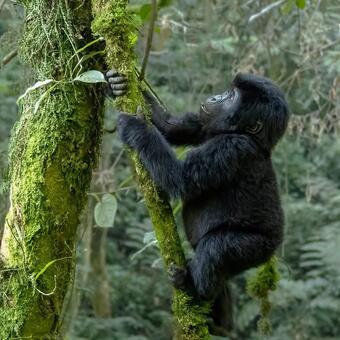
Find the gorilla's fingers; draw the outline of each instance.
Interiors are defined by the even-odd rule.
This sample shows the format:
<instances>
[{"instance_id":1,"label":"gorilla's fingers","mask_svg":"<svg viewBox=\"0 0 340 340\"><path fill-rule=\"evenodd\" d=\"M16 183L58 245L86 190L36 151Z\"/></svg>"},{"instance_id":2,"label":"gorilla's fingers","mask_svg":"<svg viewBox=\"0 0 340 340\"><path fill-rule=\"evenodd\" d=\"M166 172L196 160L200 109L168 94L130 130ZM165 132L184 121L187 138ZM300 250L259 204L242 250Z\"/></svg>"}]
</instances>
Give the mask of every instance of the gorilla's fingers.
<instances>
[{"instance_id":1,"label":"gorilla's fingers","mask_svg":"<svg viewBox=\"0 0 340 340\"><path fill-rule=\"evenodd\" d=\"M167 271L169 279L175 288L184 290L186 287L186 282L187 272L186 268L180 267L176 265L173 263L171 263Z\"/></svg>"},{"instance_id":2,"label":"gorilla's fingers","mask_svg":"<svg viewBox=\"0 0 340 340\"><path fill-rule=\"evenodd\" d=\"M119 75L119 74L116 70L112 69L113 70L109 70L106 74L106 76L107 78Z\"/></svg>"},{"instance_id":3,"label":"gorilla's fingers","mask_svg":"<svg viewBox=\"0 0 340 340\"><path fill-rule=\"evenodd\" d=\"M108 80L108 82L113 84L126 83L126 77L119 75L114 77L109 77Z\"/></svg>"},{"instance_id":4,"label":"gorilla's fingers","mask_svg":"<svg viewBox=\"0 0 340 340\"><path fill-rule=\"evenodd\" d=\"M123 84L111 84L110 86L113 91L118 90L123 90L127 88L127 84L125 83L121 83Z\"/></svg>"},{"instance_id":5,"label":"gorilla's fingers","mask_svg":"<svg viewBox=\"0 0 340 340\"><path fill-rule=\"evenodd\" d=\"M116 96L121 96L125 94L126 92L126 90L112 90L113 95Z\"/></svg>"}]
</instances>

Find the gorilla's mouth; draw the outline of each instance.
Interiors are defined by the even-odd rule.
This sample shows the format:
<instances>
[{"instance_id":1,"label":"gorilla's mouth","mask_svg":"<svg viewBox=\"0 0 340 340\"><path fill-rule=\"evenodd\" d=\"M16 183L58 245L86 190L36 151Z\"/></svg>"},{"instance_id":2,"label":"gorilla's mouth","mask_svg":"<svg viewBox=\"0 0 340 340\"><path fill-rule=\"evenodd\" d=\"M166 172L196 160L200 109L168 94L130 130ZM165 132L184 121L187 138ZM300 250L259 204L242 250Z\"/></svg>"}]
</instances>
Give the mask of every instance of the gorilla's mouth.
<instances>
[{"instance_id":1,"label":"gorilla's mouth","mask_svg":"<svg viewBox=\"0 0 340 340\"><path fill-rule=\"evenodd\" d=\"M201 109L205 114L209 115L210 114L207 109L205 105L202 103L200 107L201 107Z\"/></svg>"}]
</instances>

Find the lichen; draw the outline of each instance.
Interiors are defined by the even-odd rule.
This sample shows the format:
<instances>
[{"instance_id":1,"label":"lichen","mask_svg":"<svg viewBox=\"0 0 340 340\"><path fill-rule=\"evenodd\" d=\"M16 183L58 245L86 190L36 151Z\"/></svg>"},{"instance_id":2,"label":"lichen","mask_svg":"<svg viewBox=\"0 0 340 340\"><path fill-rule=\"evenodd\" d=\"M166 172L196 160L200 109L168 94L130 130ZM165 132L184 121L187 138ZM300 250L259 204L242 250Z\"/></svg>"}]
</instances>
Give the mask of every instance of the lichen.
<instances>
[{"instance_id":1,"label":"lichen","mask_svg":"<svg viewBox=\"0 0 340 340\"><path fill-rule=\"evenodd\" d=\"M74 1L71 6L61 0L22 1L27 7L27 19L20 51L21 58L34 69L38 80L53 79L57 82L32 91L19 101L21 117L13 129L9 155L9 173L11 206L6 220L5 233L1 249L4 269L0 285L0 316L1 322L0 339L31 337L35 339L59 337L60 318L66 293L73 277L74 265L74 251L79 215L86 201L86 193L91 177L91 171L96 163L101 133L103 97L91 87L70 82L80 57L75 52L92 39L89 26L83 26L84 18L90 18L90 9L88 5L79 7L81 1ZM36 275L52 261L55 261L38 277ZM82 64L84 68L90 64Z\"/></svg>"}]
</instances>

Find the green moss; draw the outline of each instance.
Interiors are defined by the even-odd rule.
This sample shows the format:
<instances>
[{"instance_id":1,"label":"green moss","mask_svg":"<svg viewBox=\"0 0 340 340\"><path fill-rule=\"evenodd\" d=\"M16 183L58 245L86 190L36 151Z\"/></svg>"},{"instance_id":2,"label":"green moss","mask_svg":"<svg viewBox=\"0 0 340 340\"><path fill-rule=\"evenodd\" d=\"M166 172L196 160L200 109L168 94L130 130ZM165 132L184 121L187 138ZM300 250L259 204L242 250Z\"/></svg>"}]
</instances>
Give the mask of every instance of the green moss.
<instances>
[{"instance_id":1,"label":"green moss","mask_svg":"<svg viewBox=\"0 0 340 340\"><path fill-rule=\"evenodd\" d=\"M94 19L92 25L92 29L95 35L104 37L106 44L106 61L110 68L114 68L128 77L128 95L118 99L116 105L122 111L133 113L137 112L137 107L141 106L144 115L149 116L141 91L139 81L136 75L136 61L133 49L136 35L135 27L132 19L126 9L128 0L92 0ZM163 195L157 189L135 153L131 152L131 156L134 163L137 178L147 206L155 231L162 256L166 265L173 263L180 265L185 265L185 259L176 227L171 207ZM194 304L190 297L181 292L175 290L173 308L175 317L179 326L179 339L208 339L209 335L206 323L207 306L198 306Z\"/></svg>"},{"instance_id":2,"label":"green moss","mask_svg":"<svg viewBox=\"0 0 340 340\"><path fill-rule=\"evenodd\" d=\"M59 336L60 318L66 293L72 280L74 267L73 260L79 215L86 201L86 193L91 177L91 171L96 163L101 133L103 96L90 87L68 82L80 57L76 55L77 49L93 39L89 33L89 25L84 27L79 24L90 17L90 9L88 5L78 6L84 2L74 1L71 6L61 0L52 1L37 0L24 2L27 6L27 20L20 53L22 59L34 69L39 80L51 79L62 80L57 83L32 91L20 101L21 118L14 128L10 145L9 171L11 204L5 227L4 247L1 249L4 260L3 267L11 269L3 273L0 285L0 316L1 322L0 339L7 339L11 337L53 338ZM35 277L48 263L52 263L36 280Z\"/></svg>"},{"instance_id":3,"label":"green moss","mask_svg":"<svg viewBox=\"0 0 340 340\"><path fill-rule=\"evenodd\" d=\"M269 295L270 291L276 290L280 277L277 267L277 258L274 256L264 264L257 269L256 274L248 279L247 286L247 290L248 294L260 301L260 310L261 318L258 323L258 328L261 333L265 335L269 335L271 330L270 324L268 318L270 311L272 306L269 300Z\"/></svg>"},{"instance_id":4,"label":"green moss","mask_svg":"<svg viewBox=\"0 0 340 340\"><path fill-rule=\"evenodd\" d=\"M206 325L206 317L209 313L210 309L210 304L203 304L199 305L194 302L192 298L180 291L176 291L175 296L174 294L173 309L174 315L176 316L176 320L179 326L176 336L177 339L196 340L203 340L210 339L209 331Z\"/></svg>"}]
</instances>

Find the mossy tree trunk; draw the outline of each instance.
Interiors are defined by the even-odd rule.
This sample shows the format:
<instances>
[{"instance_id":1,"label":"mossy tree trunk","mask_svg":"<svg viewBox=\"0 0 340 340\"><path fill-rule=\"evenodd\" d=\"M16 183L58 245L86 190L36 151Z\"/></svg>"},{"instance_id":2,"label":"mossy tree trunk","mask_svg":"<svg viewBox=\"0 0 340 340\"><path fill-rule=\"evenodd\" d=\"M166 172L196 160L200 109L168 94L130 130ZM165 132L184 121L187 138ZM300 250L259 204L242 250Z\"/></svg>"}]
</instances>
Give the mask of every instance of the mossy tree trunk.
<instances>
[{"instance_id":1,"label":"mossy tree trunk","mask_svg":"<svg viewBox=\"0 0 340 340\"><path fill-rule=\"evenodd\" d=\"M114 68L127 76L129 84L127 96L117 99L117 106L121 111L133 113L137 111L138 106L142 107L143 111L147 112L135 71L136 63L133 47L137 39L136 32L132 19L126 9L128 0L92 0L94 19L92 26L94 34L103 37L106 42L106 61L110 68ZM140 188L144 195L145 200L156 234L162 256L166 265L173 263L180 265L185 265L185 259L176 227L171 207L165 197L160 193L139 161L137 155L132 152L131 156L134 164ZM209 339L209 334L206 323L207 306L200 306L194 305L191 298L182 291L175 291L173 305L174 315L179 327L177 337L181 339Z\"/></svg>"},{"instance_id":2,"label":"mossy tree trunk","mask_svg":"<svg viewBox=\"0 0 340 340\"><path fill-rule=\"evenodd\" d=\"M85 64L79 59L88 51L88 47L81 53L77 53L78 49L84 46L92 39L90 30L91 4L89 0L70 1L58 0L21 0L26 8L27 16L24 34L20 50L22 60L33 68L39 81L52 79L49 84L34 89L20 100L21 120L15 125L10 147L10 166L9 171L10 193L10 207L6 220L4 236L1 247L0 326L0 339L19 338L45 339L59 338L61 321L68 289L73 277L75 261L74 253L79 215L86 201L86 191L90 182L92 169L95 165L101 129L103 96L95 91L93 86L87 86L71 81L77 71L81 71L77 65L81 64L86 69L95 67L88 58Z\"/></svg>"}]
</instances>

